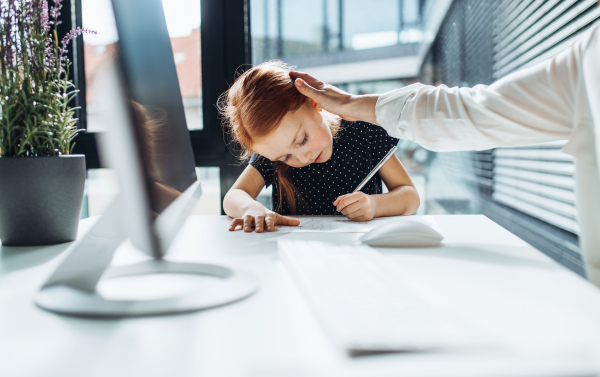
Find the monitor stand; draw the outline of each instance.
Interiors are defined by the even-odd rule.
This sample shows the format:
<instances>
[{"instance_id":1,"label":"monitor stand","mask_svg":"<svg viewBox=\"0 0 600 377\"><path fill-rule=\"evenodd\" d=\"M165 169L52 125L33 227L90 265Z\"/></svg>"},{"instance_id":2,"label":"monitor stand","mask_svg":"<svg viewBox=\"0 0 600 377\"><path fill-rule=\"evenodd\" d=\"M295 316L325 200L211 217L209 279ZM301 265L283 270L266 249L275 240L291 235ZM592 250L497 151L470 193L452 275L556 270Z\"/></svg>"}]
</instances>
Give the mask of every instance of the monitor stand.
<instances>
[{"instance_id":1,"label":"monitor stand","mask_svg":"<svg viewBox=\"0 0 600 377\"><path fill-rule=\"evenodd\" d=\"M39 307L57 313L78 316L101 317L120 317L170 314L207 309L235 302L252 295L258 288L258 283L251 274L212 264L172 262L162 259L154 259L126 266L110 267L110 263L117 248L126 238L119 229L118 208L119 200L115 200L89 232L73 245L68 255L38 292L35 301ZM158 299L124 300L113 300L103 297L96 288L101 278L112 278L157 273L193 274L220 278L219 284L210 284L210 290L199 289L180 295Z\"/></svg>"}]
</instances>

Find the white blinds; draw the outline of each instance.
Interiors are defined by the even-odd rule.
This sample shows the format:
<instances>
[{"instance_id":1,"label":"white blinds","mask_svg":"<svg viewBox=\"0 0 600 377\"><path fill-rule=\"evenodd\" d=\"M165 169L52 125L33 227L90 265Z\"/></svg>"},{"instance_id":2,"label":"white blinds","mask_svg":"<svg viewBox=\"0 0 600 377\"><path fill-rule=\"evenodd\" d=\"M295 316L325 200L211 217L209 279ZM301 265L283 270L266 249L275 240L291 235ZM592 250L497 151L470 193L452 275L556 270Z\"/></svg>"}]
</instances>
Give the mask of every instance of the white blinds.
<instances>
[{"instance_id":1,"label":"white blinds","mask_svg":"<svg viewBox=\"0 0 600 377\"><path fill-rule=\"evenodd\" d=\"M579 232L575 207L573 174L574 168L572 157L560 151L565 141L526 147L501 149L494 150L494 181L492 198L496 201L575 234ZM546 59L570 46L575 36L587 28L600 17L600 8L595 0L502 0L500 4L499 11L494 29L494 78L499 78L518 69L535 64Z\"/></svg>"},{"instance_id":2,"label":"white blinds","mask_svg":"<svg viewBox=\"0 0 600 377\"><path fill-rule=\"evenodd\" d=\"M573 173L574 168L572 157L560 151L565 142L557 142L528 147L494 150L494 184L492 198L496 201L566 230L577 234L579 230L577 223L575 204Z\"/></svg>"},{"instance_id":3,"label":"white blinds","mask_svg":"<svg viewBox=\"0 0 600 377\"><path fill-rule=\"evenodd\" d=\"M569 46L572 42L573 37L588 27L600 17L600 9L597 5L597 0L537 0L531 1L505 0L501 2L498 21L494 28L494 78L500 78L517 69L537 63L546 59Z\"/></svg>"}]
</instances>

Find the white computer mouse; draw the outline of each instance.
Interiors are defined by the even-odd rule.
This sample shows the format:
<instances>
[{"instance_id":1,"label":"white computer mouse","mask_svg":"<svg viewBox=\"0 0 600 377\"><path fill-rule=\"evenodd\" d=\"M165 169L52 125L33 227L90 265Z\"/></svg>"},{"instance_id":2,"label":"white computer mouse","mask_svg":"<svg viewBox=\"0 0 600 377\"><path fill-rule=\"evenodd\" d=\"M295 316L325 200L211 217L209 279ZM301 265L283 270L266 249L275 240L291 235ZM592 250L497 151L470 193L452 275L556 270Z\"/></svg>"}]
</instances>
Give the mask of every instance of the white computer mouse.
<instances>
[{"instance_id":1,"label":"white computer mouse","mask_svg":"<svg viewBox=\"0 0 600 377\"><path fill-rule=\"evenodd\" d=\"M361 243L377 247L426 247L439 246L444 237L437 229L423 221L408 219L399 219L399 220L376 228L365 234L359 239Z\"/></svg>"}]
</instances>

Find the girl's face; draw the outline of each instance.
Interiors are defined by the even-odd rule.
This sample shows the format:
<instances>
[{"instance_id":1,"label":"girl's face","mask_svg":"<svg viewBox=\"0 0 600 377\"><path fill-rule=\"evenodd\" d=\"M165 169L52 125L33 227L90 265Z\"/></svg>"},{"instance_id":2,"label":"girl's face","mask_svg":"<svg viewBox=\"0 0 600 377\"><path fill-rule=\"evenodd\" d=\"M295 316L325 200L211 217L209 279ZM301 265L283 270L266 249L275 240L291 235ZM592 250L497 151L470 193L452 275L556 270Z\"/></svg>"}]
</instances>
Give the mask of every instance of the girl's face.
<instances>
[{"instance_id":1,"label":"girl's face","mask_svg":"<svg viewBox=\"0 0 600 377\"><path fill-rule=\"evenodd\" d=\"M312 163L321 163L330 159L332 155L333 136L330 128L321 114L321 110L315 102L309 99L299 108L295 111L286 113L280 124L274 132L255 143L251 148L257 153L273 161L281 161L292 167L303 167Z\"/></svg>"}]
</instances>

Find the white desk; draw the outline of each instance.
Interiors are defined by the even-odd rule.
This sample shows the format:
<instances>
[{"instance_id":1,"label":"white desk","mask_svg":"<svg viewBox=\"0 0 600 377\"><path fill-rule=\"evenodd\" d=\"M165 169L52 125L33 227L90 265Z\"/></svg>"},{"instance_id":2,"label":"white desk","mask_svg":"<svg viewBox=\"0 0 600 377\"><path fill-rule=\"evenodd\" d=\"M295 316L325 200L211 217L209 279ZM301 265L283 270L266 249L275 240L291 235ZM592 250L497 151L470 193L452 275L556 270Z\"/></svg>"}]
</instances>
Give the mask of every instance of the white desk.
<instances>
[{"instance_id":1,"label":"white desk","mask_svg":"<svg viewBox=\"0 0 600 377\"><path fill-rule=\"evenodd\" d=\"M379 249L407 272L405 279L438 304L449 308L502 342L498 348L458 352L411 354L393 354L350 359L332 347L278 259L276 243L277 238L296 238L351 243L359 234L293 234L227 232L227 217L196 216L189 219L169 256L175 260L214 262L253 272L261 281L261 290L253 296L238 303L207 311L181 315L117 320L92 320L61 316L38 309L32 302L32 296L60 261L68 244L37 248L1 248L0 260L0 376L90 377L103 376L246 376L253 377L338 376L506 376L516 371L518 375L591 375L600 369L600 291L483 216L433 216L446 236L445 247L430 249ZM82 220L80 234L88 230L94 220Z\"/></svg>"}]
</instances>

